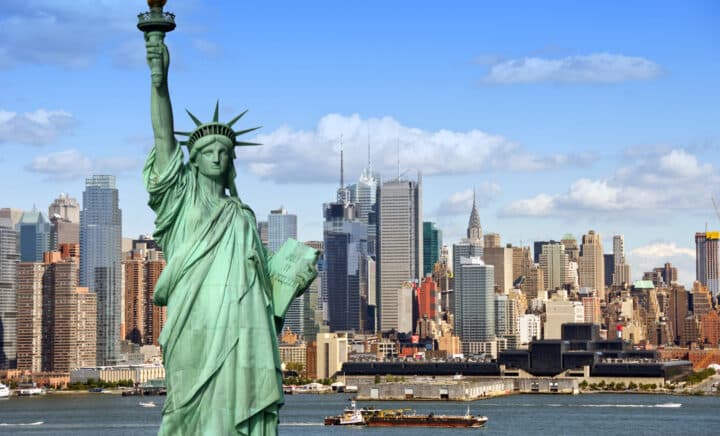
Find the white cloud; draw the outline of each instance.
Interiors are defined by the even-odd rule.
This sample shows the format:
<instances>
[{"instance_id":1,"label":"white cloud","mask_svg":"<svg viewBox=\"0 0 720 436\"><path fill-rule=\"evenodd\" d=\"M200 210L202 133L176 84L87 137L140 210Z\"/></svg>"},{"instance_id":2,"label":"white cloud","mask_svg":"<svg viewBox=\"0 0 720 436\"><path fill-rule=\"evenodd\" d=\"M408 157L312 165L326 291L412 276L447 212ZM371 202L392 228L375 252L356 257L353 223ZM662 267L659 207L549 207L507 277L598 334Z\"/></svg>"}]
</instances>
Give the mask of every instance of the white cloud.
<instances>
[{"instance_id":1,"label":"white cloud","mask_svg":"<svg viewBox=\"0 0 720 436\"><path fill-rule=\"evenodd\" d=\"M464 215L468 215L471 210L474 196L474 192L471 188L463 191L453 193L440 203L439 207L435 211L435 216ZM496 196L502 191L498 184L491 182L484 182L476 190L476 194L477 198L476 203L477 207L481 208L485 206Z\"/></svg>"},{"instance_id":2,"label":"white cloud","mask_svg":"<svg viewBox=\"0 0 720 436\"><path fill-rule=\"evenodd\" d=\"M0 144L9 142L12 143L36 145L44 145L55 141L60 135L69 131L75 124L75 120L70 113L60 110L53 110L39 109L32 112L20 113L5 111L0 109Z\"/></svg>"},{"instance_id":3,"label":"white cloud","mask_svg":"<svg viewBox=\"0 0 720 436\"><path fill-rule=\"evenodd\" d=\"M641 214L647 220L682 211L696 210L698 205L709 203L713 187L720 183L720 176L711 164L699 164L697 157L682 149L666 150L658 147L655 152L649 152L633 158L625 152L623 160L636 160L632 164L619 168L611 178L599 180L582 178L571 183L566 192L557 194L543 193L533 197L512 202L501 210L501 216L559 216L574 217L584 213L590 216L597 216L597 212L603 212L605 217L637 216Z\"/></svg>"},{"instance_id":4,"label":"white cloud","mask_svg":"<svg viewBox=\"0 0 720 436\"><path fill-rule=\"evenodd\" d=\"M609 53L597 53L583 56L573 56L557 59L547 59L536 57L529 57L504 61L491 66L489 72L483 79L484 83L495 84L503 84L553 82L570 84L581 83L614 83L627 81L648 80L653 79L661 73L661 69L655 62L639 57L634 57Z\"/></svg>"},{"instance_id":5,"label":"white cloud","mask_svg":"<svg viewBox=\"0 0 720 436\"><path fill-rule=\"evenodd\" d=\"M120 174L133 171L139 171L143 162L135 158L118 157L90 158L74 148L67 150L36 156L26 168L29 171L37 173L44 174L48 180L68 180L75 179L87 176L93 173L108 172L114 174Z\"/></svg>"},{"instance_id":6,"label":"white cloud","mask_svg":"<svg viewBox=\"0 0 720 436\"><path fill-rule=\"evenodd\" d=\"M548 158L533 155L506 138L475 129L462 132L446 130L429 131L403 125L392 117L362 119L358 114L351 115L329 114L322 117L313 130L294 130L286 125L270 133L257 135L253 140L264 146L238 150L238 159L248 163L248 170L253 174L280 182L328 182L337 180L339 176L339 151L341 134L344 148L345 174L358 176L367 163L367 146L370 141L374 170L387 177L396 174L399 149L401 169L419 169L426 175L470 173L483 169L496 169L522 171L551 169L576 161L576 156L554 155Z\"/></svg>"},{"instance_id":7,"label":"white cloud","mask_svg":"<svg viewBox=\"0 0 720 436\"><path fill-rule=\"evenodd\" d=\"M688 247L682 247L673 242L659 241L650 243L646 245L638 247L628 252L627 257L627 261L631 265L633 278L637 280L641 278L644 272L650 271L654 268L663 266L667 262L672 263L678 270L678 281L687 286L691 284L695 278L695 250Z\"/></svg>"},{"instance_id":8,"label":"white cloud","mask_svg":"<svg viewBox=\"0 0 720 436\"><path fill-rule=\"evenodd\" d=\"M659 162L661 168L681 177L693 177L708 174L712 171L712 167L710 164L700 165L696 157L681 149L674 149L669 153L661 157Z\"/></svg>"}]
</instances>

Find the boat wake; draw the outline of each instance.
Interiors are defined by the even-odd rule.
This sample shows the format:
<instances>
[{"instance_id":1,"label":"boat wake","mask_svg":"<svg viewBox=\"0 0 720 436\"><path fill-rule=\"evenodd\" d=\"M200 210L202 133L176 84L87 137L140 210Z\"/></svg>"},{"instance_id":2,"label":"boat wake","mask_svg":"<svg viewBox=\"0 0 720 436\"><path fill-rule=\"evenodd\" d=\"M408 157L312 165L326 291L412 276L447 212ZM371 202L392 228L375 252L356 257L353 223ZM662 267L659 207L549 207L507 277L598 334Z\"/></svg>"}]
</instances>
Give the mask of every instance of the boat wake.
<instances>
[{"instance_id":1,"label":"boat wake","mask_svg":"<svg viewBox=\"0 0 720 436\"><path fill-rule=\"evenodd\" d=\"M0 426L6 427L11 426L36 426L44 424L44 422L42 421L36 421L38 422L26 423L0 423Z\"/></svg>"},{"instance_id":2,"label":"boat wake","mask_svg":"<svg viewBox=\"0 0 720 436\"><path fill-rule=\"evenodd\" d=\"M579 405L582 407L587 407L610 408L678 408L682 407L682 403L662 403L660 404L589 404Z\"/></svg>"},{"instance_id":3,"label":"boat wake","mask_svg":"<svg viewBox=\"0 0 720 436\"><path fill-rule=\"evenodd\" d=\"M323 423L307 422L291 422L287 423L280 423L279 426L323 426Z\"/></svg>"}]
</instances>

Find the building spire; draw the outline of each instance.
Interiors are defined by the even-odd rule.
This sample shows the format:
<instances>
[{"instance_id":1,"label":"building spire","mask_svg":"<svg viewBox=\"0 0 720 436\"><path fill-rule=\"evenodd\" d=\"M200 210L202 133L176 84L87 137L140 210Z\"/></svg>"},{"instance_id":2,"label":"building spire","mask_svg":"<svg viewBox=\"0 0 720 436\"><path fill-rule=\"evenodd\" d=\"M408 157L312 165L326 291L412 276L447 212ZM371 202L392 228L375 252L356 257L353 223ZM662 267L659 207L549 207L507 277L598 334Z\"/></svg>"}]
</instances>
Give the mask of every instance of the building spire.
<instances>
[{"instance_id":1,"label":"building spire","mask_svg":"<svg viewBox=\"0 0 720 436\"><path fill-rule=\"evenodd\" d=\"M482 239L482 231L480 218L479 213L477 209L476 202L476 189L477 188L473 187L473 202L467 230L467 238L472 241L476 241Z\"/></svg>"},{"instance_id":2,"label":"building spire","mask_svg":"<svg viewBox=\"0 0 720 436\"><path fill-rule=\"evenodd\" d=\"M344 189L344 160L343 151L344 153L343 146L343 136L341 133L340 138L340 189Z\"/></svg>"},{"instance_id":3,"label":"building spire","mask_svg":"<svg viewBox=\"0 0 720 436\"><path fill-rule=\"evenodd\" d=\"M371 152L370 133L368 128L367 141L367 169L368 176L369 178L372 173L372 169Z\"/></svg>"}]
</instances>

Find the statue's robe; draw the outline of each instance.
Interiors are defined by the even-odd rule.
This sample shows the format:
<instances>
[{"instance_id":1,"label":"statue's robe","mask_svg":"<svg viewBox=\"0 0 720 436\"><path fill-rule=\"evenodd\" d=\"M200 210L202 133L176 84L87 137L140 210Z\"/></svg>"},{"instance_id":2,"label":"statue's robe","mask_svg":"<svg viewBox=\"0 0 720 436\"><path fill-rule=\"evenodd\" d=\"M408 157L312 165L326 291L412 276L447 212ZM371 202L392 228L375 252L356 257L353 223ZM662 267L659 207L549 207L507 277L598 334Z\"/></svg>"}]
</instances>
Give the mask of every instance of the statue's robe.
<instances>
[{"instance_id":1,"label":"statue's robe","mask_svg":"<svg viewBox=\"0 0 720 436\"><path fill-rule=\"evenodd\" d=\"M254 212L237 198L228 197L211 201L198 196L197 176L190 165L183 162L183 154L179 147L163 171L156 169L156 150L151 151L143 172L145 184L150 196L149 205L157 213L155 236L165 255L167 264L156 286L154 300L156 305L167 305L167 320L159 338L163 353L168 393L164 406L160 435L277 435L278 409L283 404L282 378L266 253L258 234Z\"/></svg>"}]
</instances>

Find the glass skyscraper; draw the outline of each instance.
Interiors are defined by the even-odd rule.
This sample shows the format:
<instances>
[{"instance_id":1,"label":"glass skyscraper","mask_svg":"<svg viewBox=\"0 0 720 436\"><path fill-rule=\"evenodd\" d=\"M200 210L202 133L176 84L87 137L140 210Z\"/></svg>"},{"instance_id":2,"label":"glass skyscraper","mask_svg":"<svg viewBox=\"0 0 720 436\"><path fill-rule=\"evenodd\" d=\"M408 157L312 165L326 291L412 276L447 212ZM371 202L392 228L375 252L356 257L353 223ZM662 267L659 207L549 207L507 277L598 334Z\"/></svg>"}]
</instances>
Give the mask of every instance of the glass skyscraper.
<instances>
[{"instance_id":1,"label":"glass skyscraper","mask_svg":"<svg viewBox=\"0 0 720 436\"><path fill-rule=\"evenodd\" d=\"M20 240L20 260L24 262L42 262L43 258L43 253L51 250L51 224L42 213L35 208L30 211L24 212L19 223L17 224Z\"/></svg>"},{"instance_id":2,"label":"glass skyscraper","mask_svg":"<svg viewBox=\"0 0 720 436\"><path fill-rule=\"evenodd\" d=\"M439 230L434 222L423 222L423 275L432 274L435 263L438 261L440 254L440 250L442 246L442 233L440 229Z\"/></svg>"},{"instance_id":3,"label":"glass skyscraper","mask_svg":"<svg viewBox=\"0 0 720 436\"><path fill-rule=\"evenodd\" d=\"M0 217L0 369L10 369L16 367L17 347L16 339L17 333L17 305L16 301L17 269L19 254L17 249L18 235L10 219Z\"/></svg>"},{"instance_id":4,"label":"glass skyscraper","mask_svg":"<svg viewBox=\"0 0 720 436\"><path fill-rule=\"evenodd\" d=\"M331 331L351 331L361 332L369 330L368 319L368 302L367 287L361 285L367 282L366 262L367 234L367 225L358 221L344 221L340 229L325 232L324 238L325 270L327 275L329 327Z\"/></svg>"},{"instance_id":5,"label":"glass skyscraper","mask_svg":"<svg viewBox=\"0 0 720 436\"><path fill-rule=\"evenodd\" d=\"M120 360L121 295L121 236L122 220L119 205L119 196L114 176L106 175L94 175L86 180L86 188L83 194L83 208L80 215L80 286L87 287L97 295L97 365L114 365Z\"/></svg>"}]
</instances>

